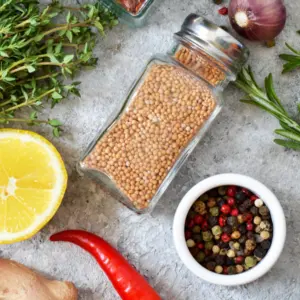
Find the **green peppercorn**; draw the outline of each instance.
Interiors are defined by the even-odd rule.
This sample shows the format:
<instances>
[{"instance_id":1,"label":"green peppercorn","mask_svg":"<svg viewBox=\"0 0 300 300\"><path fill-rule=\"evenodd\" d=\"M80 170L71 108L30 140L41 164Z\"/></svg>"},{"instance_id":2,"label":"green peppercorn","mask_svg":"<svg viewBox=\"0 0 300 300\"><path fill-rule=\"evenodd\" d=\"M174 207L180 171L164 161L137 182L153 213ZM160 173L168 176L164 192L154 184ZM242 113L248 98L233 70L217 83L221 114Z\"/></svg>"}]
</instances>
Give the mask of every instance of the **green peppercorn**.
<instances>
[{"instance_id":1,"label":"green peppercorn","mask_svg":"<svg viewBox=\"0 0 300 300\"><path fill-rule=\"evenodd\" d=\"M260 228L266 231L270 231L272 227L270 222L266 220L265 220L261 222L259 226L260 226Z\"/></svg>"},{"instance_id":2,"label":"green peppercorn","mask_svg":"<svg viewBox=\"0 0 300 300\"><path fill-rule=\"evenodd\" d=\"M221 236L222 235L215 235L214 238L216 241L219 240L220 240Z\"/></svg>"},{"instance_id":3,"label":"green peppercorn","mask_svg":"<svg viewBox=\"0 0 300 300\"><path fill-rule=\"evenodd\" d=\"M231 234L231 238L234 239L239 239L241 237L241 233L239 231L235 231Z\"/></svg>"},{"instance_id":4,"label":"green peppercorn","mask_svg":"<svg viewBox=\"0 0 300 300\"><path fill-rule=\"evenodd\" d=\"M265 240L269 239L270 237L270 233L267 231L263 231L260 233L260 237Z\"/></svg>"},{"instance_id":5,"label":"green peppercorn","mask_svg":"<svg viewBox=\"0 0 300 300\"><path fill-rule=\"evenodd\" d=\"M234 266L229 266L228 269L228 274L231 275L232 275L236 274L236 267Z\"/></svg>"},{"instance_id":6,"label":"green peppercorn","mask_svg":"<svg viewBox=\"0 0 300 300\"><path fill-rule=\"evenodd\" d=\"M195 246L196 244L194 240L190 239L189 238L186 242L188 248L191 248Z\"/></svg>"},{"instance_id":7,"label":"green peppercorn","mask_svg":"<svg viewBox=\"0 0 300 300\"><path fill-rule=\"evenodd\" d=\"M221 235L222 232L222 228L219 226L217 225L212 228L212 232L214 236L219 235Z\"/></svg>"},{"instance_id":8,"label":"green peppercorn","mask_svg":"<svg viewBox=\"0 0 300 300\"><path fill-rule=\"evenodd\" d=\"M215 206L216 206L216 199L211 197L208 199L207 205L210 209L211 208Z\"/></svg>"},{"instance_id":9,"label":"green peppercorn","mask_svg":"<svg viewBox=\"0 0 300 300\"><path fill-rule=\"evenodd\" d=\"M235 227L239 224L238 223L237 217L233 216L231 216L227 218L227 224L231 226Z\"/></svg>"},{"instance_id":10,"label":"green peppercorn","mask_svg":"<svg viewBox=\"0 0 300 300\"><path fill-rule=\"evenodd\" d=\"M205 249L209 250L213 250L212 249L214 245L215 244L211 241L207 241L209 242L205 242Z\"/></svg>"},{"instance_id":11,"label":"green peppercorn","mask_svg":"<svg viewBox=\"0 0 300 300\"><path fill-rule=\"evenodd\" d=\"M200 234L193 234L193 236L192 237L195 242L198 243L203 241L202 235Z\"/></svg>"},{"instance_id":12,"label":"green peppercorn","mask_svg":"<svg viewBox=\"0 0 300 300\"><path fill-rule=\"evenodd\" d=\"M205 253L202 251L200 251L196 256L197 263L198 262L200 263L204 261L205 257Z\"/></svg>"},{"instance_id":13,"label":"green peppercorn","mask_svg":"<svg viewBox=\"0 0 300 300\"><path fill-rule=\"evenodd\" d=\"M197 213L191 210L188 212L187 218L189 219L193 219L197 214Z\"/></svg>"},{"instance_id":14,"label":"green peppercorn","mask_svg":"<svg viewBox=\"0 0 300 300\"><path fill-rule=\"evenodd\" d=\"M218 191L219 195L224 196L225 195L227 191L227 187L225 186L220 186L218 189Z\"/></svg>"},{"instance_id":15,"label":"green peppercorn","mask_svg":"<svg viewBox=\"0 0 300 300\"><path fill-rule=\"evenodd\" d=\"M206 202L207 201L209 197L208 198L208 194L204 194L200 196L199 200L202 200L200 201Z\"/></svg>"},{"instance_id":16,"label":"green peppercorn","mask_svg":"<svg viewBox=\"0 0 300 300\"><path fill-rule=\"evenodd\" d=\"M221 255L227 255L227 250L225 249L221 249L219 253Z\"/></svg>"},{"instance_id":17,"label":"green peppercorn","mask_svg":"<svg viewBox=\"0 0 300 300\"><path fill-rule=\"evenodd\" d=\"M257 263L257 259L255 257L251 256L247 256L245 259L245 265L249 268L250 268L254 267Z\"/></svg>"},{"instance_id":18,"label":"green peppercorn","mask_svg":"<svg viewBox=\"0 0 300 300\"><path fill-rule=\"evenodd\" d=\"M200 233L201 231L201 227L198 225L197 225L193 227L192 232L195 233Z\"/></svg>"},{"instance_id":19,"label":"green peppercorn","mask_svg":"<svg viewBox=\"0 0 300 300\"><path fill-rule=\"evenodd\" d=\"M212 250L214 254L218 254L220 251L220 247L218 245L214 245L212 248Z\"/></svg>"},{"instance_id":20,"label":"green peppercorn","mask_svg":"<svg viewBox=\"0 0 300 300\"><path fill-rule=\"evenodd\" d=\"M238 274L243 272L244 270L243 266L241 265L236 265L236 271Z\"/></svg>"},{"instance_id":21,"label":"green peppercorn","mask_svg":"<svg viewBox=\"0 0 300 300\"><path fill-rule=\"evenodd\" d=\"M211 215L217 217L215 216L219 216L219 208L217 207L212 207L212 209L211 207L209 211Z\"/></svg>"},{"instance_id":22,"label":"green peppercorn","mask_svg":"<svg viewBox=\"0 0 300 300\"><path fill-rule=\"evenodd\" d=\"M248 239L245 244L245 247L247 251L253 251L256 247L256 242L254 240L250 239Z\"/></svg>"},{"instance_id":23,"label":"green peppercorn","mask_svg":"<svg viewBox=\"0 0 300 300\"><path fill-rule=\"evenodd\" d=\"M263 230L258 224L255 228L255 232L257 233L261 233Z\"/></svg>"},{"instance_id":24,"label":"green peppercorn","mask_svg":"<svg viewBox=\"0 0 300 300\"><path fill-rule=\"evenodd\" d=\"M222 4L223 0L213 0L214 4L218 5Z\"/></svg>"},{"instance_id":25,"label":"green peppercorn","mask_svg":"<svg viewBox=\"0 0 300 300\"><path fill-rule=\"evenodd\" d=\"M259 225L261 222L262 221L260 217L258 216L256 216L253 221L253 222L255 225Z\"/></svg>"},{"instance_id":26,"label":"green peppercorn","mask_svg":"<svg viewBox=\"0 0 300 300\"><path fill-rule=\"evenodd\" d=\"M211 241L213 237L212 233L209 231L204 231L206 232L202 232L202 236L204 241L207 242L207 241Z\"/></svg>"},{"instance_id":27,"label":"green peppercorn","mask_svg":"<svg viewBox=\"0 0 300 300\"><path fill-rule=\"evenodd\" d=\"M239 250L240 248L240 244L237 242L236 241L233 245L233 247L235 250Z\"/></svg>"},{"instance_id":28,"label":"green peppercorn","mask_svg":"<svg viewBox=\"0 0 300 300\"><path fill-rule=\"evenodd\" d=\"M218 264L215 268L215 272L219 274L221 274L223 271L223 267L219 265Z\"/></svg>"},{"instance_id":29,"label":"green peppercorn","mask_svg":"<svg viewBox=\"0 0 300 300\"><path fill-rule=\"evenodd\" d=\"M259 214L262 216L267 216L269 213L269 209L265 206L263 206L259 208Z\"/></svg>"},{"instance_id":30,"label":"green peppercorn","mask_svg":"<svg viewBox=\"0 0 300 300\"><path fill-rule=\"evenodd\" d=\"M227 251L227 255L230 259L231 258L235 257L235 251L231 249Z\"/></svg>"},{"instance_id":31,"label":"green peppercorn","mask_svg":"<svg viewBox=\"0 0 300 300\"><path fill-rule=\"evenodd\" d=\"M199 200L197 200L194 204L193 206L195 211L201 215L203 215L207 213L206 206L204 202Z\"/></svg>"}]
</instances>

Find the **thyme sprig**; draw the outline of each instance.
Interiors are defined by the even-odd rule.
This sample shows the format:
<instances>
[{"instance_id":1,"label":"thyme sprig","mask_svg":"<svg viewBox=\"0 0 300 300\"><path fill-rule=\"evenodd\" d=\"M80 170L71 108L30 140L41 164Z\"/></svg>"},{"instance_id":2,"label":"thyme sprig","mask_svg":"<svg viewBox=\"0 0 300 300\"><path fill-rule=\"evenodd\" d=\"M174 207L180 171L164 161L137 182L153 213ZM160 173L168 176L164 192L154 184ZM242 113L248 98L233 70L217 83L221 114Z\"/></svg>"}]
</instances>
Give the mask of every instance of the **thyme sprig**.
<instances>
[{"instance_id":1,"label":"thyme sprig","mask_svg":"<svg viewBox=\"0 0 300 300\"><path fill-rule=\"evenodd\" d=\"M67 78L73 78L82 68L95 66L97 60L92 53L96 42L96 35L92 28L96 28L101 35L105 35L105 30L117 24L117 19L113 14L99 4L89 4L78 7L66 7L56 0L42 9L38 0L0 0L0 123L5 124L16 122L22 122L32 125L47 124L53 127L53 132L56 137L60 134L61 122L55 119L51 120L42 120L37 116L40 110L50 99L51 107L53 107L71 94L80 95L78 87L79 82L68 83ZM32 110L27 113L26 107ZM57 22L63 18L64 22ZM18 112L22 109L22 113Z\"/></svg>"},{"instance_id":2,"label":"thyme sprig","mask_svg":"<svg viewBox=\"0 0 300 300\"><path fill-rule=\"evenodd\" d=\"M254 105L264 110L272 115L277 118L281 127L280 129L275 130L275 133L286 139L275 139L274 142L282 146L296 150L300 150L300 124L291 117L287 112L283 106L281 102L274 89L272 74L269 74L265 79L265 87L261 88L257 83L255 79L254 75L250 67L246 68L243 68L239 74L237 79L235 85L246 93L246 98L240 100L245 103ZM298 110L300 113L300 107L298 104Z\"/></svg>"}]
</instances>

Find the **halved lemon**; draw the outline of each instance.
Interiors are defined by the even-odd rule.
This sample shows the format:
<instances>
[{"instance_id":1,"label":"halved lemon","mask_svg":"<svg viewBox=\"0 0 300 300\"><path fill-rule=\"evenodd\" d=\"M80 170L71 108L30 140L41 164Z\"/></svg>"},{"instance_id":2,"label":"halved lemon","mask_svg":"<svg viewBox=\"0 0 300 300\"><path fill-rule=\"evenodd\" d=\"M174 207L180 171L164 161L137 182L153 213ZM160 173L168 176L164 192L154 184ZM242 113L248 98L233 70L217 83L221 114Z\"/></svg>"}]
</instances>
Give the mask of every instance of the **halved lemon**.
<instances>
[{"instance_id":1,"label":"halved lemon","mask_svg":"<svg viewBox=\"0 0 300 300\"><path fill-rule=\"evenodd\" d=\"M28 239L39 231L53 216L59 207L63 198L67 184L67 173L62 158L56 149L48 140L37 134L29 131L9 129L2 129L0 132L0 244L7 244Z\"/></svg>"}]
</instances>

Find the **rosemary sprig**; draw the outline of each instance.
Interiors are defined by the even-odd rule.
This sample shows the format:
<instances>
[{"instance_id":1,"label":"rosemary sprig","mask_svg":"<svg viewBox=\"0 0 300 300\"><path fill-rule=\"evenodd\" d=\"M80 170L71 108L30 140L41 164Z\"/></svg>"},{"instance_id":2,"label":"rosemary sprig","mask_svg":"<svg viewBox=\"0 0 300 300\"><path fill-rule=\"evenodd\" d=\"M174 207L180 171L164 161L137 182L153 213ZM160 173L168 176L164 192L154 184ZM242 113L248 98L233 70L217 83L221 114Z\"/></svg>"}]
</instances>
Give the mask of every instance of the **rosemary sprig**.
<instances>
[{"instance_id":1,"label":"rosemary sprig","mask_svg":"<svg viewBox=\"0 0 300 300\"><path fill-rule=\"evenodd\" d=\"M265 79L265 85L264 89L259 86L256 81L253 73L250 67L247 68L243 68L239 74L237 79L235 85L246 93L246 98L241 100L241 101L245 103L254 105L264 110L272 115L277 118L280 124L281 128L276 130L275 129L275 133L286 139L275 139L274 142L282 146L296 150L300 150L300 124L297 122L287 113L282 104L274 89L272 74L269 74ZM298 109L300 113L300 108L298 105Z\"/></svg>"},{"instance_id":2,"label":"rosemary sprig","mask_svg":"<svg viewBox=\"0 0 300 300\"><path fill-rule=\"evenodd\" d=\"M298 51L290 45L287 43L286 42L286 47L294 54L281 54L278 56L286 62L283 66L283 70L282 73L286 73L296 69L300 67L300 51ZM300 30L296 32L299 34L300 34Z\"/></svg>"},{"instance_id":3,"label":"rosemary sprig","mask_svg":"<svg viewBox=\"0 0 300 300\"><path fill-rule=\"evenodd\" d=\"M58 136L61 129L61 123L57 120L42 120L38 118L38 111L50 100L52 108L59 103L71 93L80 96L78 88L79 82L66 83L67 77L72 78L85 67L95 66L97 60L92 53L96 42L96 35L92 29L94 26L101 35L105 35L105 30L117 24L117 19L113 14L99 4L89 4L78 7L65 7L58 0L54 0L48 5L42 9L38 0L0 0L0 123L7 124L14 122L27 123L31 125L46 124L52 126L54 135ZM57 23L64 18L64 22ZM28 107L32 111L26 112Z\"/></svg>"}]
</instances>

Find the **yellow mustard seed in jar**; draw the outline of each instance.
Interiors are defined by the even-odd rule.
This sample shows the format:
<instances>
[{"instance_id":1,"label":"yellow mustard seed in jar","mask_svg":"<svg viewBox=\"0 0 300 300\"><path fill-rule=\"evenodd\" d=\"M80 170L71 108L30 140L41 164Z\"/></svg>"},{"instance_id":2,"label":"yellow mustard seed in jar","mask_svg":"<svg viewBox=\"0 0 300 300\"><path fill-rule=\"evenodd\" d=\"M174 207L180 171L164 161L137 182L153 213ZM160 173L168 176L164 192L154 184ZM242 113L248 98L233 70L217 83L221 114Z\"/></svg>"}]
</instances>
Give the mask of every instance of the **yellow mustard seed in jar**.
<instances>
[{"instance_id":1,"label":"yellow mustard seed in jar","mask_svg":"<svg viewBox=\"0 0 300 300\"><path fill-rule=\"evenodd\" d=\"M213 95L206 83L197 79L178 66L162 64L152 64L145 79L126 110L120 118L104 135L93 150L85 159L84 163L87 167L101 171L108 175L133 204L136 208L141 209L148 207L151 200L181 153L197 133L215 109L216 103Z\"/></svg>"}]
</instances>

